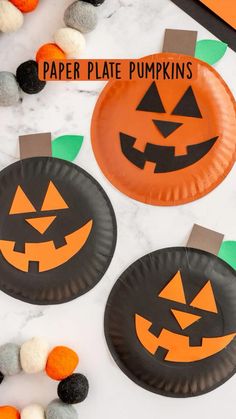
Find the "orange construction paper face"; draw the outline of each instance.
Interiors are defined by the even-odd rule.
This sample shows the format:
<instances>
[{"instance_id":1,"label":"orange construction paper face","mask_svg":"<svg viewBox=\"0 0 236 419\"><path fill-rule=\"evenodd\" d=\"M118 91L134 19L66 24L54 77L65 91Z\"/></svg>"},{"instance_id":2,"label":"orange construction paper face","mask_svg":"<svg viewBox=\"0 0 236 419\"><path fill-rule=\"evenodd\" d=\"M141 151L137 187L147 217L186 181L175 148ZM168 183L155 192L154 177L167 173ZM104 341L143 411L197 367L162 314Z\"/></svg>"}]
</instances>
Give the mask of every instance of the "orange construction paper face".
<instances>
[{"instance_id":1,"label":"orange construction paper face","mask_svg":"<svg viewBox=\"0 0 236 419\"><path fill-rule=\"evenodd\" d=\"M201 310L201 316L199 311L197 311L198 314L189 312L186 302L180 270L174 276L157 297L182 304L182 310L171 308L169 313L174 317L184 334L174 332L163 327L158 336L149 331L154 324L139 314L135 314L135 326L138 339L145 349L153 355L157 352L158 348L164 348L166 351L165 361L174 362L193 362L201 360L213 355L219 352L227 346L234 338L236 334L232 333L225 336L209 337L202 336L201 345L191 347L189 339L188 332L193 324L201 321L202 316L207 316L207 312L213 313L219 315L212 286L209 280L194 297L189 306Z\"/></svg>"},{"instance_id":2,"label":"orange construction paper face","mask_svg":"<svg viewBox=\"0 0 236 419\"><path fill-rule=\"evenodd\" d=\"M49 181L48 187L45 194L40 210L35 217L36 209L20 185L18 185L11 204L9 215L11 217L22 215L24 221L31 226L33 230L38 232L38 242L24 242L24 252L15 250L16 242L12 240L0 239L0 250L2 255L9 264L18 269L25 272L29 272L30 263L34 262L38 264L38 271L42 272L57 268L65 263L78 253L85 244L91 232L93 221L89 220L86 224L79 228L74 227L73 231L65 236L65 243L62 247L56 248L53 240L43 242L41 238L60 215L60 210L68 210L69 206L65 201L53 182Z\"/></svg>"},{"instance_id":3,"label":"orange construction paper face","mask_svg":"<svg viewBox=\"0 0 236 419\"><path fill-rule=\"evenodd\" d=\"M118 81L108 83L99 99L94 113L92 125L92 143L95 156L103 172L115 187L127 195L137 200L154 205L175 205L185 203L201 197L217 186L229 172L235 160L236 132L236 123L235 102L228 88L218 74L207 64L189 57L197 66L197 80L162 80L151 82L146 80L138 81ZM157 60L175 61L179 56L175 54L160 54L153 57Z\"/></svg>"}]
</instances>

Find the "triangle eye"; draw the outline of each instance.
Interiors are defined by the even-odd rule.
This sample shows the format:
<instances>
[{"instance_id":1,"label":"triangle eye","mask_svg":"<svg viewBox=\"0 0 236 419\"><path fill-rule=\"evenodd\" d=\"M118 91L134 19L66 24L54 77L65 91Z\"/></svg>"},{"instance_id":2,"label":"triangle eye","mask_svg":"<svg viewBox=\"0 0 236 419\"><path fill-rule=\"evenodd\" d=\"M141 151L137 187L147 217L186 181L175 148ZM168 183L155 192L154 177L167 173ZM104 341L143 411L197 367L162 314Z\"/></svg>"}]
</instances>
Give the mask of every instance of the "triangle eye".
<instances>
[{"instance_id":1,"label":"triangle eye","mask_svg":"<svg viewBox=\"0 0 236 419\"><path fill-rule=\"evenodd\" d=\"M53 183L53 182L50 181L42 206L41 211L55 210L68 208L68 206Z\"/></svg>"},{"instance_id":2,"label":"triangle eye","mask_svg":"<svg viewBox=\"0 0 236 419\"><path fill-rule=\"evenodd\" d=\"M175 275L160 293L159 297L173 301L181 303L186 304L186 300L180 271L178 271Z\"/></svg>"},{"instance_id":3,"label":"triangle eye","mask_svg":"<svg viewBox=\"0 0 236 419\"><path fill-rule=\"evenodd\" d=\"M218 312L214 295L212 287L210 281L208 281L205 285L200 291L194 299L190 305L190 306L215 313L219 313Z\"/></svg>"},{"instance_id":4,"label":"triangle eye","mask_svg":"<svg viewBox=\"0 0 236 419\"><path fill-rule=\"evenodd\" d=\"M191 85L184 94L175 108L172 113L172 115L185 116L198 118L202 118L202 116L199 108L193 91Z\"/></svg>"},{"instance_id":5,"label":"triangle eye","mask_svg":"<svg viewBox=\"0 0 236 419\"><path fill-rule=\"evenodd\" d=\"M165 110L161 99L155 82L153 82L147 91L136 109L136 110L140 111L151 112L161 113L165 113Z\"/></svg>"},{"instance_id":6,"label":"triangle eye","mask_svg":"<svg viewBox=\"0 0 236 419\"><path fill-rule=\"evenodd\" d=\"M20 186L18 186L9 212L10 215L14 214L18 214L32 212L36 212L36 210L26 195L23 190Z\"/></svg>"}]
</instances>

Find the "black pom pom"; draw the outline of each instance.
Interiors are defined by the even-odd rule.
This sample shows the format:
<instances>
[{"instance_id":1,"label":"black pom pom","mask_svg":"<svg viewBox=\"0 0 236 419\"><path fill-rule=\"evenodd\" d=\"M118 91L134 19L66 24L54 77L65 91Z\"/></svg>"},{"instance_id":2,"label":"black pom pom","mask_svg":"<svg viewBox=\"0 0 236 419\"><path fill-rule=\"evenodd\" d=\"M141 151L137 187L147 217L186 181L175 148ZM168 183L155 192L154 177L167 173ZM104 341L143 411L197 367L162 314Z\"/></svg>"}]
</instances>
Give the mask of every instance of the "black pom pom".
<instances>
[{"instance_id":1,"label":"black pom pom","mask_svg":"<svg viewBox=\"0 0 236 419\"><path fill-rule=\"evenodd\" d=\"M4 379L4 375L0 372L0 385L2 383Z\"/></svg>"},{"instance_id":2,"label":"black pom pom","mask_svg":"<svg viewBox=\"0 0 236 419\"><path fill-rule=\"evenodd\" d=\"M38 75L38 66L37 62L33 61L32 59L21 64L17 69L16 74L16 78L19 84L19 85L24 92L30 94L34 94L38 93L45 87L46 83L47 82L39 80Z\"/></svg>"},{"instance_id":3,"label":"black pom pom","mask_svg":"<svg viewBox=\"0 0 236 419\"><path fill-rule=\"evenodd\" d=\"M67 404L75 404L84 401L87 396L89 388L89 384L87 379L84 375L76 373L75 373L60 382L58 386L58 395L62 402L66 403Z\"/></svg>"},{"instance_id":4,"label":"black pom pom","mask_svg":"<svg viewBox=\"0 0 236 419\"><path fill-rule=\"evenodd\" d=\"M95 6L99 6L104 3L105 0L81 0L86 2L89 3L90 3Z\"/></svg>"}]
</instances>

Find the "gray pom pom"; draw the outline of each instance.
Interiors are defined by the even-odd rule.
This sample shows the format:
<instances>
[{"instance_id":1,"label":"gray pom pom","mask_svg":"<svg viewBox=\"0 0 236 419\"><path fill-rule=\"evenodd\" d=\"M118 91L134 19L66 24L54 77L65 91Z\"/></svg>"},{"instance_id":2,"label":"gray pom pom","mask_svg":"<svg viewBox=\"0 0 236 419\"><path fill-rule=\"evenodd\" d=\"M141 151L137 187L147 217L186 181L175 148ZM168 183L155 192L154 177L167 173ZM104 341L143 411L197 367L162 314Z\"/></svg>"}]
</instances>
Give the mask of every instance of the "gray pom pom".
<instances>
[{"instance_id":1,"label":"gray pom pom","mask_svg":"<svg viewBox=\"0 0 236 419\"><path fill-rule=\"evenodd\" d=\"M83 1L76 1L69 6L65 11L64 20L66 26L73 28L83 33L87 33L93 30L96 26L98 21L96 8L92 5Z\"/></svg>"},{"instance_id":2,"label":"gray pom pom","mask_svg":"<svg viewBox=\"0 0 236 419\"><path fill-rule=\"evenodd\" d=\"M18 103L20 99L20 90L16 78L13 73L12 73L4 71L0 72L0 106L10 106L14 105Z\"/></svg>"},{"instance_id":3,"label":"gray pom pom","mask_svg":"<svg viewBox=\"0 0 236 419\"><path fill-rule=\"evenodd\" d=\"M1 373L5 376L9 376L18 374L21 370L20 357L20 347L17 345L13 343L8 343L0 347L0 369Z\"/></svg>"},{"instance_id":4,"label":"gray pom pom","mask_svg":"<svg viewBox=\"0 0 236 419\"><path fill-rule=\"evenodd\" d=\"M74 407L70 405L64 403L57 399L56 399L49 404L46 410L46 419L77 419L78 415Z\"/></svg>"}]
</instances>

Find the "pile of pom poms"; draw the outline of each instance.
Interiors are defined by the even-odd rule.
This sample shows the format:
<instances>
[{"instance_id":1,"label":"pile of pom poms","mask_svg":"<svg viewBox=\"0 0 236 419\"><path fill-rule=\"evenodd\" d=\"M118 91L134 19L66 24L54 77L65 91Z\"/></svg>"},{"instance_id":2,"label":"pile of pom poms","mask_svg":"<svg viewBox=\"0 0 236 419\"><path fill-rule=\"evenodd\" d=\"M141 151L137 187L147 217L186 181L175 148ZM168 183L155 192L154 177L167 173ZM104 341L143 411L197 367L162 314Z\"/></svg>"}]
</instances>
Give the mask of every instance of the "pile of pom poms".
<instances>
[{"instance_id":1,"label":"pile of pom poms","mask_svg":"<svg viewBox=\"0 0 236 419\"><path fill-rule=\"evenodd\" d=\"M21 91L30 94L38 94L45 86L47 82L39 80L38 73L38 62L41 61L71 59L78 59L86 46L85 34L92 31L97 25L98 19L96 7L102 4L106 0L77 0L66 9L64 16L65 27L58 29L54 35L54 43L48 43L41 46L37 52L35 60L30 60L23 63L17 68L16 76L12 73L4 71L0 72L0 106L11 106L16 104L21 101ZM4 32L16 30L21 26L19 22L23 22L22 12L25 13L33 10L37 5L39 0L0 0L0 31Z\"/></svg>"},{"instance_id":2,"label":"pile of pom poms","mask_svg":"<svg viewBox=\"0 0 236 419\"><path fill-rule=\"evenodd\" d=\"M72 405L84 401L87 396L89 388L89 384L87 379L84 375L74 372L79 362L79 356L71 349L64 346L57 346L50 351L47 342L41 338L34 338L25 342L22 346L12 343L8 343L0 347L0 383L2 383L5 377L16 375L22 371L28 374L34 374L44 371L51 379L59 381L57 392L59 398L52 401L45 410L42 406L35 404L27 405L20 413L15 407L9 406L0 406L0 419L78 419L77 411Z\"/></svg>"}]
</instances>

